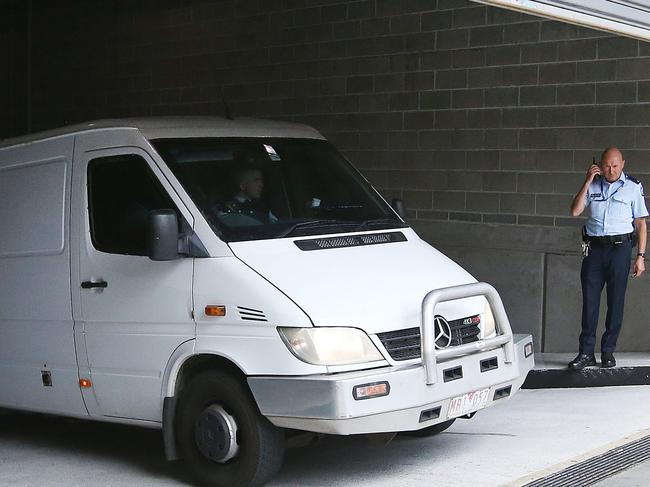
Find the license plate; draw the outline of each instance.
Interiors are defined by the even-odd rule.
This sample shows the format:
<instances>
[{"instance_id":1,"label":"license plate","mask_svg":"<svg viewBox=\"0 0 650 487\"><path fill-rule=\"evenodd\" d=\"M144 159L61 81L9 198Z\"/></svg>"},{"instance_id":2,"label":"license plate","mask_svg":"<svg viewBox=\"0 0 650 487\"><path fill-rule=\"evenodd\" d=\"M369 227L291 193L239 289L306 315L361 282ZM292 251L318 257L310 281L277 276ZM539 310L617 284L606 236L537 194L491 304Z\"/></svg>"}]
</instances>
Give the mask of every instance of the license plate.
<instances>
[{"instance_id":1,"label":"license plate","mask_svg":"<svg viewBox=\"0 0 650 487\"><path fill-rule=\"evenodd\" d=\"M486 388L481 390L467 393L461 396L458 396L451 399L447 415L449 419L465 415L483 408L487 405L489 398L490 388Z\"/></svg>"}]
</instances>

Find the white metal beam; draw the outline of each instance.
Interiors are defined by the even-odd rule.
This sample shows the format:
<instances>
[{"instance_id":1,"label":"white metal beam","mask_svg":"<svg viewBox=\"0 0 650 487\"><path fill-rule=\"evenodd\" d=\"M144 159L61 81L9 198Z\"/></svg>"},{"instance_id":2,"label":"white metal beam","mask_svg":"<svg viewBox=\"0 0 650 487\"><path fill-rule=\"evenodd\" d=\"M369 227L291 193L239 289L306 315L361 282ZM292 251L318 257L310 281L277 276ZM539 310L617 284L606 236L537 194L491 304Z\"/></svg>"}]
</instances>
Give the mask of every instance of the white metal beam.
<instances>
[{"instance_id":1,"label":"white metal beam","mask_svg":"<svg viewBox=\"0 0 650 487\"><path fill-rule=\"evenodd\" d=\"M650 0L472 0L478 3L505 8L569 23L643 40L650 41Z\"/></svg>"}]
</instances>

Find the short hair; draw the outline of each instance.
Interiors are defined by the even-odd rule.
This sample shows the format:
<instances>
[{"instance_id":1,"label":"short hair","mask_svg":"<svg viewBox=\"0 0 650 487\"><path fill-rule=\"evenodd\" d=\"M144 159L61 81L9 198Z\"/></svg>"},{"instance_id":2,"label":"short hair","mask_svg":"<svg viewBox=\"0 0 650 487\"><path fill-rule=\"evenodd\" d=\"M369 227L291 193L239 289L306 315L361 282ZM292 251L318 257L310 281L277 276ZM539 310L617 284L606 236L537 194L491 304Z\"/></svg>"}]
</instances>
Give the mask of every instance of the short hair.
<instances>
[{"instance_id":1,"label":"short hair","mask_svg":"<svg viewBox=\"0 0 650 487\"><path fill-rule=\"evenodd\" d=\"M234 151L233 156L234 170L233 175L235 187L238 187L244 179L247 174L254 171L262 171L261 165L257 156L249 151L245 151Z\"/></svg>"},{"instance_id":2,"label":"short hair","mask_svg":"<svg viewBox=\"0 0 650 487\"><path fill-rule=\"evenodd\" d=\"M621 157L621 160L623 160L623 156L622 153L617 147L613 146L608 146L601 154L601 161L603 160L608 152L612 152L615 151L619 153Z\"/></svg>"},{"instance_id":3,"label":"short hair","mask_svg":"<svg viewBox=\"0 0 650 487\"><path fill-rule=\"evenodd\" d=\"M246 168L241 168L237 169L236 174L237 183L240 184L245 181L245 180L249 173L256 172L262 172L261 168L255 167L244 167Z\"/></svg>"}]
</instances>

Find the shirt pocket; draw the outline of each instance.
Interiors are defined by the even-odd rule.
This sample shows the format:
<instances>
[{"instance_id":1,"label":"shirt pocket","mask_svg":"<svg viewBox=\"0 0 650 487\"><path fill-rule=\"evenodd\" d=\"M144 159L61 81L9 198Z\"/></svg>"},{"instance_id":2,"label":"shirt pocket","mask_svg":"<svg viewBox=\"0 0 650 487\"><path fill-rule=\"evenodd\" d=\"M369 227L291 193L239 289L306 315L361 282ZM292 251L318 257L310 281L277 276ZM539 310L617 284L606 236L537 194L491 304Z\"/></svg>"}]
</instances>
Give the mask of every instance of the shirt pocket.
<instances>
[{"instance_id":1,"label":"shirt pocket","mask_svg":"<svg viewBox=\"0 0 650 487\"><path fill-rule=\"evenodd\" d=\"M612 216L619 218L626 218L632 219L632 214L631 203L620 196L614 195L611 200L610 209Z\"/></svg>"}]
</instances>

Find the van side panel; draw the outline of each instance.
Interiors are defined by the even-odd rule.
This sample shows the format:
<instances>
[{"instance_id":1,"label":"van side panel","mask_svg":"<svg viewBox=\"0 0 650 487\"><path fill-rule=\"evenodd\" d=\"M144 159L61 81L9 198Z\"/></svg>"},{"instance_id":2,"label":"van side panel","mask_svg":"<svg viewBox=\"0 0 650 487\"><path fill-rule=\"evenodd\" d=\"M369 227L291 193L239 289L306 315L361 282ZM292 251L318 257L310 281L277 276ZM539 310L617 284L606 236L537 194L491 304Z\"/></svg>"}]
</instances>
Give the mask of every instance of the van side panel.
<instances>
[{"instance_id":1,"label":"van side panel","mask_svg":"<svg viewBox=\"0 0 650 487\"><path fill-rule=\"evenodd\" d=\"M70 260L68 228L73 137L63 137L57 139L32 143L0 150L0 405L42 411L75 414L87 414L79 389L72 315L70 279Z\"/></svg>"},{"instance_id":2,"label":"van side panel","mask_svg":"<svg viewBox=\"0 0 650 487\"><path fill-rule=\"evenodd\" d=\"M67 165L63 156L54 158L34 163L0 169L0 193L3 205L0 209L0 224L3 229L8 229L0 234L0 257L55 255L63 254L64 246L64 224L65 186Z\"/></svg>"}]
</instances>

